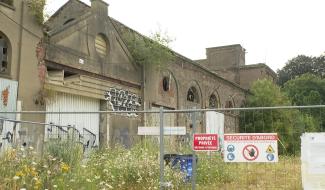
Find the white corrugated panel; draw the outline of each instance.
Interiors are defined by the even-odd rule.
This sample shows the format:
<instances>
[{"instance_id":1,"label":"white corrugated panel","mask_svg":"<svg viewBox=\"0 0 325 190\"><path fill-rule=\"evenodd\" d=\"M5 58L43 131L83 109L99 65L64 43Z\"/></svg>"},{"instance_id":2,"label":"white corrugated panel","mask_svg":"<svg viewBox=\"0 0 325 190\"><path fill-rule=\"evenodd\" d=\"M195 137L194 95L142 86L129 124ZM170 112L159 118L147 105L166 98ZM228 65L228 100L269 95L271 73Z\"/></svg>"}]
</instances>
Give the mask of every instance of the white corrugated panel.
<instances>
[{"instance_id":1,"label":"white corrugated panel","mask_svg":"<svg viewBox=\"0 0 325 190\"><path fill-rule=\"evenodd\" d=\"M98 99L94 99L81 96L74 95L63 93L54 93L49 102L46 106L46 111L53 112L92 112L100 110L100 104ZM68 125L75 126L78 131L83 135L87 135L84 131L84 128L92 133L96 135L96 140L95 145L98 145L99 127L99 114L46 114L46 123L51 123L59 125ZM48 137L48 132L46 129L45 133L45 137Z\"/></svg>"},{"instance_id":2,"label":"white corrugated panel","mask_svg":"<svg viewBox=\"0 0 325 190\"><path fill-rule=\"evenodd\" d=\"M16 111L17 93L18 82L16 81L5 79L0 79L0 103L0 111L3 112L7 112ZM0 117L2 117L10 119L16 119L16 115L15 114L1 113L0 112Z\"/></svg>"}]
</instances>

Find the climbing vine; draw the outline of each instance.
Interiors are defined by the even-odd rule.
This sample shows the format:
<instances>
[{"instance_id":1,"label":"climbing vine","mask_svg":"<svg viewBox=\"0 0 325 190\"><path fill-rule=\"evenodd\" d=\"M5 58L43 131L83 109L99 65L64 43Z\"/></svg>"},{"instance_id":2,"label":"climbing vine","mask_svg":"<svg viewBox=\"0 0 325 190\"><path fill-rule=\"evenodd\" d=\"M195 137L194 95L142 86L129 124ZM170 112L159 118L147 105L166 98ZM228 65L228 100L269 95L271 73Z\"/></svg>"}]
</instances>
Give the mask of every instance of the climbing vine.
<instances>
[{"instance_id":1,"label":"climbing vine","mask_svg":"<svg viewBox=\"0 0 325 190\"><path fill-rule=\"evenodd\" d=\"M37 23L42 24L43 24L44 20L44 9L46 4L46 0L26 0L27 6L28 6L31 13L35 18L37 22Z\"/></svg>"},{"instance_id":2,"label":"climbing vine","mask_svg":"<svg viewBox=\"0 0 325 190\"><path fill-rule=\"evenodd\" d=\"M146 65L153 64L161 66L169 62L173 61L174 57L173 53L172 52L168 47L169 44L172 40L167 36L163 35L159 32L155 33L149 38L142 36L139 35L133 32L127 31L129 32L124 32L123 36L122 36L129 50L135 61L136 62L141 65Z\"/></svg>"}]
</instances>

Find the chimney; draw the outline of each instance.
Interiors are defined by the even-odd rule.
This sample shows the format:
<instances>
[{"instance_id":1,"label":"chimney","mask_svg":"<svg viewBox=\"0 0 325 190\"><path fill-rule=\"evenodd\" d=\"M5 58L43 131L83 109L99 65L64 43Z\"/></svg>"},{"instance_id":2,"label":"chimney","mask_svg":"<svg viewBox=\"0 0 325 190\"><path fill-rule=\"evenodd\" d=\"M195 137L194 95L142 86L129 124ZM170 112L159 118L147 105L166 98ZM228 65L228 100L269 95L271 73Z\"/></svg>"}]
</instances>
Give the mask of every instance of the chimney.
<instances>
[{"instance_id":1,"label":"chimney","mask_svg":"<svg viewBox=\"0 0 325 190\"><path fill-rule=\"evenodd\" d=\"M93 14L97 14L101 16L106 17L108 16L108 5L109 7L108 3L107 3L102 0L91 0L91 10Z\"/></svg>"}]
</instances>

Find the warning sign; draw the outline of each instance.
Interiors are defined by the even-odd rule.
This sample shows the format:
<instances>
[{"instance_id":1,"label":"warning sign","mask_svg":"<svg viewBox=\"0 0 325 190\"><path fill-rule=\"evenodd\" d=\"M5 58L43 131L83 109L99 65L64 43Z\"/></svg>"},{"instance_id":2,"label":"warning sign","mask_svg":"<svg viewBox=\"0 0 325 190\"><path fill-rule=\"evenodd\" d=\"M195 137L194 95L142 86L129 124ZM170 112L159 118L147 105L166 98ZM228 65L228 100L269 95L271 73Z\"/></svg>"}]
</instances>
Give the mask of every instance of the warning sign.
<instances>
[{"instance_id":1,"label":"warning sign","mask_svg":"<svg viewBox=\"0 0 325 190\"><path fill-rule=\"evenodd\" d=\"M218 149L218 138L217 134L194 134L193 137L193 150L198 151L217 151Z\"/></svg>"},{"instance_id":2,"label":"warning sign","mask_svg":"<svg viewBox=\"0 0 325 190\"><path fill-rule=\"evenodd\" d=\"M224 134L224 147L228 147L225 150L225 154L224 161L227 162L278 162L278 157L277 142L278 138L276 133L238 133L234 134Z\"/></svg>"},{"instance_id":3,"label":"warning sign","mask_svg":"<svg viewBox=\"0 0 325 190\"><path fill-rule=\"evenodd\" d=\"M255 160L258 156L259 155L259 151L257 147L253 145L247 145L243 148L242 152L243 156L246 160L251 161Z\"/></svg>"}]
</instances>

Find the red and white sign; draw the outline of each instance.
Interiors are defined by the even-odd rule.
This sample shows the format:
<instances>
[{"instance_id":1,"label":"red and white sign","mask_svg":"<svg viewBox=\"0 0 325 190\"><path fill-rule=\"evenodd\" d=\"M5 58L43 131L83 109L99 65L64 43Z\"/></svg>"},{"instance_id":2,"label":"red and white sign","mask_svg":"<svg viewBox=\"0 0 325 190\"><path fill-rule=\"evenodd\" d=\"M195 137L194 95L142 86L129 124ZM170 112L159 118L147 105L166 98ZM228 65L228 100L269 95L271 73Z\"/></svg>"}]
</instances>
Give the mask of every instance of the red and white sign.
<instances>
[{"instance_id":1,"label":"red and white sign","mask_svg":"<svg viewBox=\"0 0 325 190\"><path fill-rule=\"evenodd\" d=\"M194 134L193 137L193 150L196 151L217 151L219 147L218 139L218 135L216 134Z\"/></svg>"},{"instance_id":2,"label":"red and white sign","mask_svg":"<svg viewBox=\"0 0 325 190\"><path fill-rule=\"evenodd\" d=\"M266 162L270 163L274 162L278 162L278 150L277 143L278 137L276 133L237 133L233 134L224 134L224 161L227 162Z\"/></svg>"}]
</instances>

